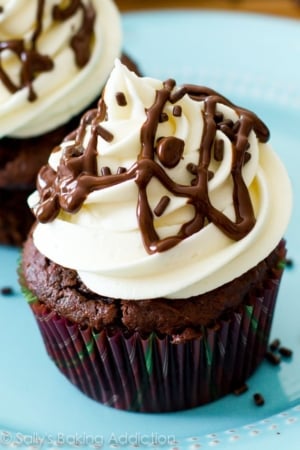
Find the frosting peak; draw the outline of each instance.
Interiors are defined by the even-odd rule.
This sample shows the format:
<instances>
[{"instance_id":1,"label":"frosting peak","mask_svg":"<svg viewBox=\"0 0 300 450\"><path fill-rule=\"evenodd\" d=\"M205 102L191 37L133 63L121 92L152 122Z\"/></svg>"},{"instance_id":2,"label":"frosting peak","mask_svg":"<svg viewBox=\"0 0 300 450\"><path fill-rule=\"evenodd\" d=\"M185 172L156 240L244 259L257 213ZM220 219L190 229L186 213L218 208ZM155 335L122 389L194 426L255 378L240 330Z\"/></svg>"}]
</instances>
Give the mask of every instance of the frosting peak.
<instances>
[{"instance_id":1,"label":"frosting peak","mask_svg":"<svg viewBox=\"0 0 300 450\"><path fill-rule=\"evenodd\" d=\"M208 88L192 85L177 87L174 79L162 82L148 78L140 78L117 61L97 110L90 111L83 118L77 131L67 138L51 156L48 165L41 170L38 180L38 195L36 199L35 212L40 222L35 232L35 240L39 249L56 262L76 269L86 284L93 290L105 295L137 299L161 296L178 297L200 294L232 279L256 264L270 253L283 235L290 212L290 185L284 169L266 142L269 137L269 130L254 113L234 105L223 96ZM80 237L78 256L74 255L69 245L78 232ZM286 213L277 209L284 191ZM274 182L274 175L281 180L279 188ZM95 245L100 253L91 257ZM155 287L148 285L151 279L156 280Z\"/></svg>"}]
</instances>

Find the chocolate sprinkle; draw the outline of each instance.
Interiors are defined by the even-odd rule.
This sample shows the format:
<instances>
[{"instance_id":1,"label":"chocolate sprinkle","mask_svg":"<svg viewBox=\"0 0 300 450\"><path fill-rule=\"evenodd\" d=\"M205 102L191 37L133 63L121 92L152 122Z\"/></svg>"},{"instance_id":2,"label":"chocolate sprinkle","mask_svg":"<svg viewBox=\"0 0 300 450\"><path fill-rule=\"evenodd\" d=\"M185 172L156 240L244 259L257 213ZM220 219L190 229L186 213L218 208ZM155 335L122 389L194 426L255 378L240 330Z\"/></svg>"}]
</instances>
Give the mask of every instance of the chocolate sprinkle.
<instances>
[{"instance_id":1,"label":"chocolate sprinkle","mask_svg":"<svg viewBox=\"0 0 300 450\"><path fill-rule=\"evenodd\" d=\"M230 119L227 119L223 120L223 121L219 123L219 127L222 128L224 126L231 128L233 128L233 124L234 124L232 120Z\"/></svg>"},{"instance_id":2,"label":"chocolate sprinkle","mask_svg":"<svg viewBox=\"0 0 300 450\"><path fill-rule=\"evenodd\" d=\"M102 176L106 176L111 175L111 171L109 167L105 166L106 167L102 167L100 171L100 172Z\"/></svg>"},{"instance_id":3,"label":"chocolate sprinkle","mask_svg":"<svg viewBox=\"0 0 300 450\"><path fill-rule=\"evenodd\" d=\"M156 151L157 155L162 165L167 168L173 168L177 166L181 159L184 151L184 141L178 138L170 136L172 137L168 137L160 139Z\"/></svg>"},{"instance_id":4,"label":"chocolate sprinkle","mask_svg":"<svg viewBox=\"0 0 300 450\"><path fill-rule=\"evenodd\" d=\"M176 117L180 117L182 114L182 107L179 105L175 105L173 108L173 116Z\"/></svg>"},{"instance_id":5,"label":"chocolate sprinkle","mask_svg":"<svg viewBox=\"0 0 300 450\"><path fill-rule=\"evenodd\" d=\"M224 154L224 141L221 139L217 139L214 144L214 158L217 162L221 162L223 160Z\"/></svg>"},{"instance_id":6,"label":"chocolate sprinkle","mask_svg":"<svg viewBox=\"0 0 300 450\"><path fill-rule=\"evenodd\" d=\"M116 95L116 100L118 105L122 107L127 105L127 102L125 94L122 92L117 92Z\"/></svg>"},{"instance_id":7,"label":"chocolate sprinkle","mask_svg":"<svg viewBox=\"0 0 300 450\"><path fill-rule=\"evenodd\" d=\"M167 196L163 196L160 200L158 204L155 208L154 210L154 214L158 217L159 217L163 214L167 207L170 201L170 198Z\"/></svg>"},{"instance_id":8,"label":"chocolate sprinkle","mask_svg":"<svg viewBox=\"0 0 300 450\"><path fill-rule=\"evenodd\" d=\"M284 347L280 347L279 349L279 353L284 357L290 358L291 357L293 353L291 349Z\"/></svg>"},{"instance_id":9,"label":"chocolate sprinkle","mask_svg":"<svg viewBox=\"0 0 300 450\"><path fill-rule=\"evenodd\" d=\"M267 353L266 351L265 357L269 363L270 362L273 365L279 365L281 363L281 359L280 356L272 352L268 351Z\"/></svg>"},{"instance_id":10,"label":"chocolate sprinkle","mask_svg":"<svg viewBox=\"0 0 300 450\"><path fill-rule=\"evenodd\" d=\"M263 406L265 402L264 397L259 393L255 393L253 396L254 401L257 406Z\"/></svg>"},{"instance_id":11,"label":"chocolate sprinkle","mask_svg":"<svg viewBox=\"0 0 300 450\"><path fill-rule=\"evenodd\" d=\"M244 166L251 158L251 154L249 152L245 152L244 157Z\"/></svg>"},{"instance_id":12,"label":"chocolate sprinkle","mask_svg":"<svg viewBox=\"0 0 300 450\"><path fill-rule=\"evenodd\" d=\"M161 123L165 122L169 120L169 118L167 114L168 113L163 112L160 114L159 121Z\"/></svg>"},{"instance_id":13,"label":"chocolate sprinkle","mask_svg":"<svg viewBox=\"0 0 300 450\"><path fill-rule=\"evenodd\" d=\"M210 171L208 171L208 181L210 181L214 176L214 172Z\"/></svg>"},{"instance_id":14,"label":"chocolate sprinkle","mask_svg":"<svg viewBox=\"0 0 300 450\"><path fill-rule=\"evenodd\" d=\"M14 292L12 287L8 286L3 286L5 287L2 287L0 291L3 296L9 296L13 294Z\"/></svg>"},{"instance_id":15,"label":"chocolate sprinkle","mask_svg":"<svg viewBox=\"0 0 300 450\"><path fill-rule=\"evenodd\" d=\"M189 172L194 175L196 175L198 171L198 166L196 164L192 163L188 163L186 167Z\"/></svg>"},{"instance_id":16,"label":"chocolate sprinkle","mask_svg":"<svg viewBox=\"0 0 300 450\"><path fill-rule=\"evenodd\" d=\"M270 345L270 349L273 353L274 351L275 353L276 349L277 351L280 345L280 340L276 338L276 339L273 340Z\"/></svg>"},{"instance_id":17,"label":"chocolate sprinkle","mask_svg":"<svg viewBox=\"0 0 300 450\"><path fill-rule=\"evenodd\" d=\"M226 123L225 122L221 122L223 123L219 124L219 129L233 142L235 138L235 134L231 127Z\"/></svg>"},{"instance_id":18,"label":"chocolate sprinkle","mask_svg":"<svg viewBox=\"0 0 300 450\"><path fill-rule=\"evenodd\" d=\"M108 142L112 142L114 138L113 134L104 128L100 125L98 123L97 128L98 135L106 141Z\"/></svg>"},{"instance_id":19,"label":"chocolate sprinkle","mask_svg":"<svg viewBox=\"0 0 300 450\"><path fill-rule=\"evenodd\" d=\"M224 114L218 111L216 111L214 117L215 122L218 123L222 122L224 117L223 115Z\"/></svg>"}]
</instances>

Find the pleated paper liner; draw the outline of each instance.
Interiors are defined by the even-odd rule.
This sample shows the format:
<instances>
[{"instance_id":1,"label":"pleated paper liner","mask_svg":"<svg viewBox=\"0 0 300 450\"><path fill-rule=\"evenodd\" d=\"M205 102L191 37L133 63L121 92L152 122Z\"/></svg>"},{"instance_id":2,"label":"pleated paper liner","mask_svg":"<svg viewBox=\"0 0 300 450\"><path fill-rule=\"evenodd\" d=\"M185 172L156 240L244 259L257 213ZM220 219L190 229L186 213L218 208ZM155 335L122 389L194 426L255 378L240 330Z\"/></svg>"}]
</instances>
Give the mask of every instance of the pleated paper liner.
<instances>
[{"instance_id":1,"label":"pleated paper liner","mask_svg":"<svg viewBox=\"0 0 300 450\"><path fill-rule=\"evenodd\" d=\"M38 323L48 353L62 373L85 394L105 405L131 411L154 412L174 411L191 408L216 400L243 384L264 358L269 337L273 314L282 270L275 270L261 287L251 291L246 302L212 327L202 327L200 336L185 342L175 343L171 336L158 336L155 332L145 337L136 332L129 334L121 330L110 331L106 330L96 331L89 328L82 328L49 310L36 299L27 294L27 298Z\"/></svg>"}]
</instances>

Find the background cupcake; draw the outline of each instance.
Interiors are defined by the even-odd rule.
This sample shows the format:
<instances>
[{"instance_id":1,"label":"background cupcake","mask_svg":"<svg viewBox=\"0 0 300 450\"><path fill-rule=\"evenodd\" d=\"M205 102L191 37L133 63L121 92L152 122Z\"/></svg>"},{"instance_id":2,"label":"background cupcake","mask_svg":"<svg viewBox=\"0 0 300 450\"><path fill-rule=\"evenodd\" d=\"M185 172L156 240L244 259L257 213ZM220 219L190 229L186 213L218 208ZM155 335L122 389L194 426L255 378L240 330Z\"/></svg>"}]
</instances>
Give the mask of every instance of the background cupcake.
<instances>
[{"instance_id":1,"label":"background cupcake","mask_svg":"<svg viewBox=\"0 0 300 450\"><path fill-rule=\"evenodd\" d=\"M120 56L121 40L121 29L119 13L111 0L85 0L65 2L50 0L44 1L32 0L25 2L19 0L2 2L0 12L0 113L1 117L0 132L0 243L20 244L25 237L34 219L27 207L26 200L29 193L33 191L38 170L47 160L50 152L68 133L78 126L79 117L99 96L102 88L112 68L115 57Z\"/></svg>"},{"instance_id":2,"label":"background cupcake","mask_svg":"<svg viewBox=\"0 0 300 450\"><path fill-rule=\"evenodd\" d=\"M38 221L24 247L20 279L42 333L48 352L62 372L86 394L105 404L124 409L142 411L170 411L193 407L216 399L242 384L262 360L267 345L285 254L285 246L282 237L288 223L291 206L291 190L286 171L268 144L269 130L254 113L234 105L221 95L205 87L190 85L177 87L174 80L161 81L137 76L117 61L97 110L91 110L83 116L80 127L51 154L48 164L41 169L38 179L38 192L29 199Z\"/></svg>"}]
</instances>

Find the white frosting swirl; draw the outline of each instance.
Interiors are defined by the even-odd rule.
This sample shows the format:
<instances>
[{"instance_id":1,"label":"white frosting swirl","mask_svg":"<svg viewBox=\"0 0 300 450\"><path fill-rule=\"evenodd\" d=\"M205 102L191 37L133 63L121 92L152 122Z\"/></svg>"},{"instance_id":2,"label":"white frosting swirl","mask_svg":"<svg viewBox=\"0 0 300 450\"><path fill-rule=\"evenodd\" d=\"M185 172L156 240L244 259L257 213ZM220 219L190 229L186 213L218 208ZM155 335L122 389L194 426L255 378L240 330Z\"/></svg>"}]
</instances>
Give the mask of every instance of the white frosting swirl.
<instances>
[{"instance_id":1,"label":"white frosting swirl","mask_svg":"<svg viewBox=\"0 0 300 450\"><path fill-rule=\"evenodd\" d=\"M70 46L70 39L80 27L82 19L82 13L80 9L66 21L55 21L52 16L53 7L62 3L57 0L46 0L42 22L42 31L37 41L37 50L43 55L47 55L54 63L53 69L38 75L33 82L33 88L37 95L37 100L28 102L28 90L27 86L12 94L0 80L0 113L1 119L0 138L4 136L20 137L30 137L47 132L66 122L90 104L99 94L112 68L115 58L119 56L122 37L119 13L114 3L110 0L82 0L84 5L92 4L96 13L93 41L90 60L84 67L79 68L76 63L73 50ZM32 37L36 24L36 14L38 1L12 0L5 0L1 2L2 12L0 12L0 41L5 41L23 38L26 45ZM15 84L19 84L20 68L20 62L14 53L10 51L1 51L1 65Z\"/></svg>"},{"instance_id":2,"label":"white frosting swirl","mask_svg":"<svg viewBox=\"0 0 300 450\"><path fill-rule=\"evenodd\" d=\"M77 270L82 280L92 291L115 298L134 299L143 299L159 297L183 298L207 292L241 275L265 258L276 246L286 230L291 210L291 188L289 179L282 164L269 145L260 143L252 130L249 138L251 159L243 166L243 178L249 190L256 218L256 226L242 239L236 242L227 237L212 223L168 250L150 255L144 248L136 214L138 187L133 179L112 187L92 192L87 198L80 210L74 214L63 212L52 222L44 224L38 223L34 233L34 242L38 249L49 258L62 265ZM120 167L130 168L136 160L141 148L141 128L146 119L146 109L154 103L156 92L164 86L161 81L139 77L117 62L105 89L104 98L107 108L107 119L102 125L114 135L112 143L98 137L98 170L106 166L115 174ZM174 181L189 186L194 176L185 168L189 162L197 164L199 156L199 147L204 125L202 115L204 102L195 101L186 95L175 103L181 106L182 112L180 118L172 115L174 105L167 101L164 110L170 119L158 125L156 137L174 136L185 141L184 151L180 163L174 168L164 169ZM224 154L221 161L212 160L210 168L215 176L208 182L210 202L234 221L235 217L233 205L231 172L233 152L231 140L219 129L216 136L224 141ZM163 195L170 197L170 202L163 214L155 219L155 228L160 238L176 234L182 224L192 219L194 213L185 198L177 197L168 192L156 178L152 178L147 189L149 203L153 211ZM60 151L51 155L49 163L53 169L57 169L62 152L75 142L63 142ZM219 103L216 110L222 113L225 119L237 120L238 116L234 109ZM116 100L116 92L124 92L127 102L127 106L119 106ZM33 209L39 198L36 192L29 201ZM85 143L90 138L90 125L85 132Z\"/></svg>"}]
</instances>

